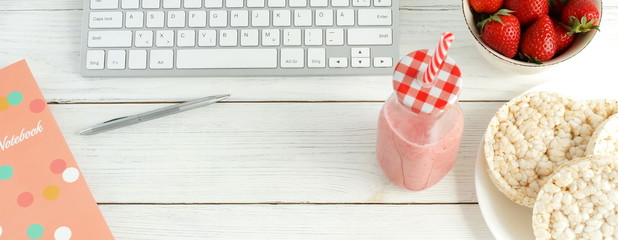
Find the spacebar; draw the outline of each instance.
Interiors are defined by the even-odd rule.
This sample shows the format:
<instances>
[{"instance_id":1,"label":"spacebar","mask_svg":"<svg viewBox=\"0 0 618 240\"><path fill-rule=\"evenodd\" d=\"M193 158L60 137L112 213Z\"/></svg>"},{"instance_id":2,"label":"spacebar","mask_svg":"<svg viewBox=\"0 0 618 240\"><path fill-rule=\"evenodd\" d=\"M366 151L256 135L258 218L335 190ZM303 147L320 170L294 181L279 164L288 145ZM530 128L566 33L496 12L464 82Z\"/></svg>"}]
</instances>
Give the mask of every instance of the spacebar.
<instances>
[{"instance_id":1,"label":"spacebar","mask_svg":"<svg viewBox=\"0 0 618 240\"><path fill-rule=\"evenodd\" d=\"M188 49L182 50L177 50L177 69L222 69L255 68L277 68L277 49Z\"/></svg>"}]
</instances>

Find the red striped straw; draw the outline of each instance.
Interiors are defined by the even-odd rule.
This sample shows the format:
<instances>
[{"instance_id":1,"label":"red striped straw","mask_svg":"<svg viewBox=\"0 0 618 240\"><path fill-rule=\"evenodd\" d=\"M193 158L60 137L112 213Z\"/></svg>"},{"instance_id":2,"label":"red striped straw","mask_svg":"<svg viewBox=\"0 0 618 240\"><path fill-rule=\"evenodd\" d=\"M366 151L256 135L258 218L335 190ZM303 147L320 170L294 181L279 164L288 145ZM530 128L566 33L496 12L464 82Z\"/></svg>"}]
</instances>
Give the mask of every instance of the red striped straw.
<instances>
[{"instance_id":1,"label":"red striped straw","mask_svg":"<svg viewBox=\"0 0 618 240\"><path fill-rule=\"evenodd\" d=\"M450 32L446 32L442 34L442 35L439 43L433 55L430 63L427 69L424 74L422 81L427 84L430 84L434 82L439 70L441 69L444 62L447 56L447 52L454 39L454 35Z\"/></svg>"}]
</instances>

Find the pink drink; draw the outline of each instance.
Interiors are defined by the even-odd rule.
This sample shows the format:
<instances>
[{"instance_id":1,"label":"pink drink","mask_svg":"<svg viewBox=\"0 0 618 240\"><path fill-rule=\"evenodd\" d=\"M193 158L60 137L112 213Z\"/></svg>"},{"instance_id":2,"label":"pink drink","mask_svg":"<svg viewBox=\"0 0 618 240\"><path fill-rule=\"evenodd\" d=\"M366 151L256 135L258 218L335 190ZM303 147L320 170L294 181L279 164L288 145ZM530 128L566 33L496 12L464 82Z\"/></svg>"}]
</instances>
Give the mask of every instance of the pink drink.
<instances>
[{"instance_id":1,"label":"pink drink","mask_svg":"<svg viewBox=\"0 0 618 240\"><path fill-rule=\"evenodd\" d=\"M392 182L407 189L416 191L425 189L435 184L444 177L453 166L455 162L463 130L463 114L459 104L454 104L444 111L436 114L413 113L410 109L399 102L396 96L392 96L387 100L382 109L379 116L377 135L377 145L376 156L383 170Z\"/></svg>"}]
</instances>

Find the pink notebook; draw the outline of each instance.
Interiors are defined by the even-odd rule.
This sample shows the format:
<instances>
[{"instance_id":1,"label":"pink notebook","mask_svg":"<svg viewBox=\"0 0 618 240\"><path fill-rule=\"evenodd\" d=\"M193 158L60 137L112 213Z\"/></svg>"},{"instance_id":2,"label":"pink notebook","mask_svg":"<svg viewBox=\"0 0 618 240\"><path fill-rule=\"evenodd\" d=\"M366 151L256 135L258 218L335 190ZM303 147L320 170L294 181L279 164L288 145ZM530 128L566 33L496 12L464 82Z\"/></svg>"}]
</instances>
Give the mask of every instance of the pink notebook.
<instances>
[{"instance_id":1,"label":"pink notebook","mask_svg":"<svg viewBox=\"0 0 618 240\"><path fill-rule=\"evenodd\" d=\"M0 239L48 239L52 240L85 239L107 240L113 237L68 147L62 134L25 61L23 60L0 70Z\"/></svg>"}]
</instances>

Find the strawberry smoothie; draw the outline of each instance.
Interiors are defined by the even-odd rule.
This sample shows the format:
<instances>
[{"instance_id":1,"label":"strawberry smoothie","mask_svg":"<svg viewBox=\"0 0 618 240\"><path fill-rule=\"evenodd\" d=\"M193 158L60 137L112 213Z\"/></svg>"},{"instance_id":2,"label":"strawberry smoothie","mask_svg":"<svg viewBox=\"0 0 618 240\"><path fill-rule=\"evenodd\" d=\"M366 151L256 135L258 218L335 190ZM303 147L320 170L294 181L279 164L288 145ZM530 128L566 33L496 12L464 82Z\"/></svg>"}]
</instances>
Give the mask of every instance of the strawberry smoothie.
<instances>
[{"instance_id":1,"label":"strawberry smoothie","mask_svg":"<svg viewBox=\"0 0 618 240\"><path fill-rule=\"evenodd\" d=\"M378 123L376 156L384 172L392 182L407 189L416 191L425 189L435 184L445 176L455 163L456 157L458 151L463 130L463 114L459 105L455 104L439 114L432 114L414 113L399 102L396 97L392 96L385 103L380 113Z\"/></svg>"}]
</instances>

